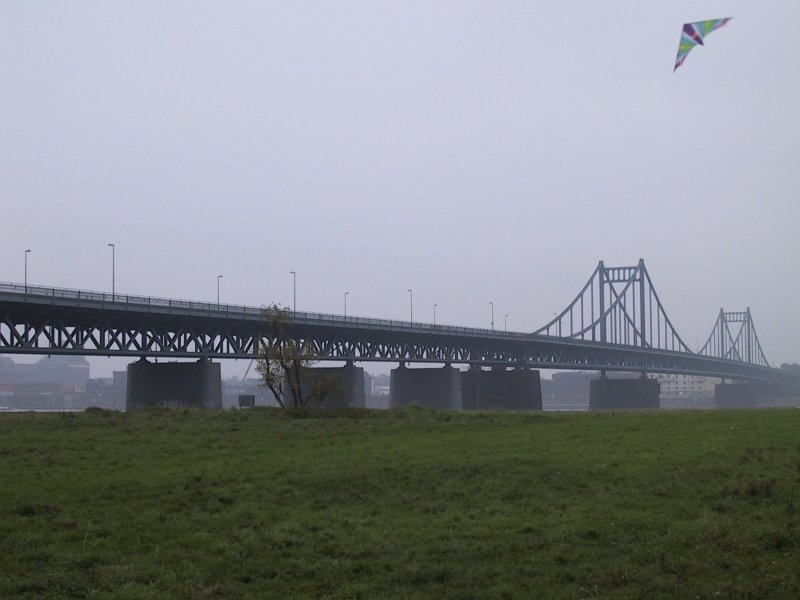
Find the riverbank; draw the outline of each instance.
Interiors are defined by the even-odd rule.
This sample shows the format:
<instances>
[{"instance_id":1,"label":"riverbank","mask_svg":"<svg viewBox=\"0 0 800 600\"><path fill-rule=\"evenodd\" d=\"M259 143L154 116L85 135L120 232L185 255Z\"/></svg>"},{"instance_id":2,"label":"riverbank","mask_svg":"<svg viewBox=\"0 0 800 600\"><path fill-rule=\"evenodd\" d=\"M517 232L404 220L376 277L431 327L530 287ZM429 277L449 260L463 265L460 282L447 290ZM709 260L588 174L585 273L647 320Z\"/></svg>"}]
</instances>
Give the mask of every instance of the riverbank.
<instances>
[{"instance_id":1,"label":"riverbank","mask_svg":"<svg viewBox=\"0 0 800 600\"><path fill-rule=\"evenodd\" d=\"M800 410L623 413L449 413L421 410L321 412L290 415L274 410L214 412L159 410L132 414L97 411L57 414L3 414L0 422L0 598L439 598L728 597L795 598L800 592L800 441Z\"/></svg>"}]
</instances>

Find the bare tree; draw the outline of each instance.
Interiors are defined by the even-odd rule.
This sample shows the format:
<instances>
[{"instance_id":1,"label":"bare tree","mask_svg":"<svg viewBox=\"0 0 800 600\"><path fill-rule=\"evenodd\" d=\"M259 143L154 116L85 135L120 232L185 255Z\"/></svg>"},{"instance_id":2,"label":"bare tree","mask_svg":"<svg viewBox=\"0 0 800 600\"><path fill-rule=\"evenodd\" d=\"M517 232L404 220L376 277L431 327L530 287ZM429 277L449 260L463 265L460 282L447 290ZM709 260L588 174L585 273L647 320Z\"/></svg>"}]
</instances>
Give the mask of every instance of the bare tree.
<instances>
[{"instance_id":1,"label":"bare tree","mask_svg":"<svg viewBox=\"0 0 800 600\"><path fill-rule=\"evenodd\" d=\"M311 368L320 358L308 340L298 340L291 337L289 331L292 323L291 312L287 309L276 304L272 304L261 311L272 335L273 343L260 345L256 369L264 385L268 387L281 407L298 409L309 404L322 405L327 397L336 389L338 382L336 375Z\"/></svg>"}]
</instances>

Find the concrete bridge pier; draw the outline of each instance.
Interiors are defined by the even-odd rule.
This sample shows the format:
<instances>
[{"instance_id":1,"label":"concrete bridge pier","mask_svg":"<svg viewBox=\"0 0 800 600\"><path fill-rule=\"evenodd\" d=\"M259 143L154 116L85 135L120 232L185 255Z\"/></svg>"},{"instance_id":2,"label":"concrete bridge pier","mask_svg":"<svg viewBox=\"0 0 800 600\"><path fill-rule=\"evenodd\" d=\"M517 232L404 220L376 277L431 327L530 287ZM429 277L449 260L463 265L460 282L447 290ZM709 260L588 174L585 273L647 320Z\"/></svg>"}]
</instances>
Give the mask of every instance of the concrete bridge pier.
<instances>
[{"instance_id":1,"label":"concrete bridge pier","mask_svg":"<svg viewBox=\"0 0 800 600\"><path fill-rule=\"evenodd\" d=\"M458 369L453 368L449 363L442 368L427 368L409 369L402 361L399 367L390 372L390 407L421 406L450 410L462 410L463 406L462 400L461 373Z\"/></svg>"},{"instance_id":2,"label":"concrete bridge pier","mask_svg":"<svg viewBox=\"0 0 800 600\"><path fill-rule=\"evenodd\" d=\"M465 410L542 410L542 398L539 371L523 368L517 368L509 370L501 366L494 366L489 370L483 370L478 365L474 365L467 371L461 373L463 406Z\"/></svg>"},{"instance_id":3,"label":"concrete bridge pier","mask_svg":"<svg viewBox=\"0 0 800 600\"><path fill-rule=\"evenodd\" d=\"M352 361L348 361L343 367L313 367L314 373L332 378L331 388L322 405L323 408L366 408L366 398L364 386L364 368L356 367ZM300 384L307 385L307 381Z\"/></svg>"},{"instance_id":4,"label":"concrete bridge pier","mask_svg":"<svg viewBox=\"0 0 800 600\"><path fill-rule=\"evenodd\" d=\"M763 395L762 390L762 385L754 383L722 383L715 385L714 404L714 408L752 408L756 406L758 397Z\"/></svg>"},{"instance_id":5,"label":"concrete bridge pier","mask_svg":"<svg viewBox=\"0 0 800 600\"><path fill-rule=\"evenodd\" d=\"M220 364L204 359L191 363L168 362L164 363L152 363L143 358L137 362L129 364L127 368L127 383L125 409L129 411L155 406L218 409L222 409L222 390Z\"/></svg>"},{"instance_id":6,"label":"concrete bridge pier","mask_svg":"<svg viewBox=\"0 0 800 600\"><path fill-rule=\"evenodd\" d=\"M481 390L481 376L484 370L478 365L471 365L468 371L461 373L462 401L463 410L479 410L482 397Z\"/></svg>"},{"instance_id":7,"label":"concrete bridge pier","mask_svg":"<svg viewBox=\"0 0 800 600\"><path fill-rule=\"evenodd\" d=\"M770 383L720 383L715 386L714 407L723 409L769 407L790 407L797 406L800 399L800 387Z\"/></svg>"},{"instance_id":8,"label":"concrete bridge pier","mask_svg":"<svg viewBox=\"0 0 800 600\"><path fill-rule=\"evenodd\" d=\"M635 379L610 379L603 373L601 377L590 382L589 410L619 410L642 409L660 409L660 383L654 379L647 378L645 374Z\"/></svg>"}]
</instances>

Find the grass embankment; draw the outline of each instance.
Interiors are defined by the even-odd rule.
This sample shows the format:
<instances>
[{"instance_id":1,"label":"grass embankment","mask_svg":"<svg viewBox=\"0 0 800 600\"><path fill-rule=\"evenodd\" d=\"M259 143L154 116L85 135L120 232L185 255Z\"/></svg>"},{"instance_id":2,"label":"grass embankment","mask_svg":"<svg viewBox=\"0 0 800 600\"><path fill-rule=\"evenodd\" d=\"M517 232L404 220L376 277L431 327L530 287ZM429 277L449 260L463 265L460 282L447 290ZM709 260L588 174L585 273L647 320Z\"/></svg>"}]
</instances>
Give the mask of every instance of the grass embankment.
<instances>
[{"instance_id":1,"label":"grass embankment","mask_svg":"<svg viewBox=\"0 0 800 600\"><path fill-rule=\"evenodd\" d=\"M109 413L0 415L0 598L523 598L556 597L796 598L800 593L800 411L725 411L609 414L461 414L424 411L368 411L291 416L273 410L234 412L160 411L135 414Z\"/></svg>"}]
</instances>

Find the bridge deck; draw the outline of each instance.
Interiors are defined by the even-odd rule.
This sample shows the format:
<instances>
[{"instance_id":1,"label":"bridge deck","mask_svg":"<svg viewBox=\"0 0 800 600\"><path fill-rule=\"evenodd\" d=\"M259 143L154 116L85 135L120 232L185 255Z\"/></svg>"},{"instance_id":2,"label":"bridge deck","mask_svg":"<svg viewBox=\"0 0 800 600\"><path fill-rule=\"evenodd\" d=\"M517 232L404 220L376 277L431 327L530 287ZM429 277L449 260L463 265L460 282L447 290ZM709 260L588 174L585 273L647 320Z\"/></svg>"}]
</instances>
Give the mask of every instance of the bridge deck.
<instances>
[{"instance_id":1,"label":"bridge deck","mask_svg":"<svg viewBox=\"0 0 800 600\"><path fill-rule=\"evenodd\" d=\"M4 283L0 285L0 353L16 353L229 358L253 358L263 344L279 343L267 326L260 307L234 305L119 294ZM681 352L535 334L350 316L301 312L294 314L288 331L292 338L311 340L321 360L393 361L502 365L559 369L614 370L694 374L750 380L772 380L781 378L780 371L762 366Z\"/></svg>"}]
</instances>

